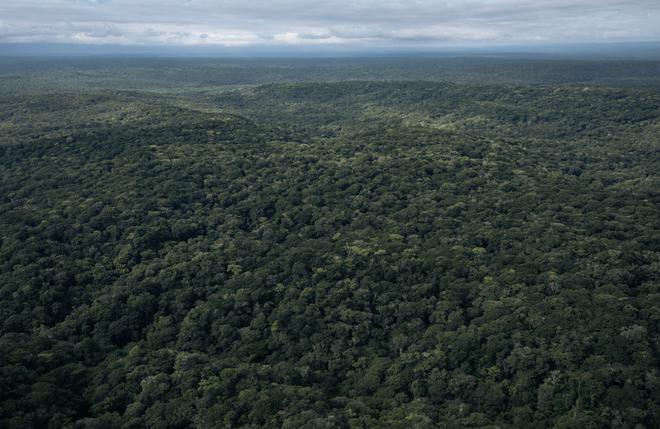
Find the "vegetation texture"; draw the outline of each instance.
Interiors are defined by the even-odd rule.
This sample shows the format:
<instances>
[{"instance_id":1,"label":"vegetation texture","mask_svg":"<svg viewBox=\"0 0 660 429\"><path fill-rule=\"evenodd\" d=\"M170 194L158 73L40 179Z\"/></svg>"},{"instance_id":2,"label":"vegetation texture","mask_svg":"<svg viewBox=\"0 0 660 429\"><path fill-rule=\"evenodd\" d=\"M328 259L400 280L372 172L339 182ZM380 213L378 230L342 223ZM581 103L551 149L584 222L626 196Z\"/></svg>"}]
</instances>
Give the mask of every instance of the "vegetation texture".
<instances>
[{"instance_id":1,"label":"vegetation texture","mask_svg":"<svg viewBox=\"0 0 660 429\"><path fill-rule=\"evenodd\" d=\"M0 426L8 428L545 428L660 428L660 64L649 62L455 60L252 62L173 60L94 62L7 61L0 69Z\"/></svg>"}]
</instances>

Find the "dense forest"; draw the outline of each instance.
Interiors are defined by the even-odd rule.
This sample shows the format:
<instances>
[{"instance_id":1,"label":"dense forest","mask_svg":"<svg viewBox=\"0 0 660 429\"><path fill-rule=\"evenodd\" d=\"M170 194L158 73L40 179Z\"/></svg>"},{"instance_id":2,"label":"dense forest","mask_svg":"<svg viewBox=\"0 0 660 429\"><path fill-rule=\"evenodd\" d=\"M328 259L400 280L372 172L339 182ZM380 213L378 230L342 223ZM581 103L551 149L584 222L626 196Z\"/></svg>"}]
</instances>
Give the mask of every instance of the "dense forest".
<instances>
[{"instance_id":1,"label":"dense forest","mask_svg":"<svg viewBox=\"0 0 660 429\"><path fill-rule=\"evenodd\" d=\"M660 61L465 59L279 60L5 60L0 65L0 428L26 428L650 428L660 427Z\"/></svg>"}]
</instances>

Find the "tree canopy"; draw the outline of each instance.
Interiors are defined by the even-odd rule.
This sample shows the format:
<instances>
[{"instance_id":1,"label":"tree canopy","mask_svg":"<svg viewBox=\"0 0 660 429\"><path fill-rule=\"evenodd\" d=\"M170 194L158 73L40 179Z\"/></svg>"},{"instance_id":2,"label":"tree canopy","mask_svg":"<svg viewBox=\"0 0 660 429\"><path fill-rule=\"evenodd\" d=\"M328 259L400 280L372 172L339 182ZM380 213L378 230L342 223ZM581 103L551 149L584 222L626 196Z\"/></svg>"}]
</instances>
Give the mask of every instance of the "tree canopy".
<instances>
[{"instance_id":1,"label":"tree canopy","mask_svg":"<svg viewBox=\"0 0 660 429\"><path fill-rule=\"evenodd\" d=\"M355 81L269 84L221 91L178 93L59 87L48 90L21 87L22 80L5 75L0 116L0 336L0 426L11 428L234 428L410 428L457 427L651 428L660 426L660 92L651 86L486 84L415 81Z\"/></svg>"}]
</instances>

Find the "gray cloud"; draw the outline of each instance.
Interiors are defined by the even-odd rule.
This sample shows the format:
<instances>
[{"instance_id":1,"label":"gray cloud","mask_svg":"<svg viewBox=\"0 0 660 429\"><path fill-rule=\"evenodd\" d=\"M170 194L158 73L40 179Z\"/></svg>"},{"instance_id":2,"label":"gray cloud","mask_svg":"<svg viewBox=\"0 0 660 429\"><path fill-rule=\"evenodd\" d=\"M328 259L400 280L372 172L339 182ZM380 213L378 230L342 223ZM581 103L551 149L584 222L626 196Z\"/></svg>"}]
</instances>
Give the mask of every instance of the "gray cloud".
<instances>
[{"instance_id":1,"label":"gray cloud","mask_svg":"<svg viewBox=\"0 0 660 429\"><path fill-rule=\"evenodd\" d=\"M533 42L660 40L660 1L656 0L472 0L339 0L328 2L304 0L16 0L0 1L0 42L70 42L81 43L207 45L242 46L258 44L287 45L352 44L384 46L474 44Z\"/></svg>"},{"instance_id":2,"label":"gray cloud","mask_svg":"<svg viewBox=\"0 0 660 429\"><path fill-rule=\"evenodd\" d=\"M316 33L299 33L298 32L297 37L301 39L316 40L325 40L330 39L332 38L332 34L328 33L314 34Z\"/></svg>"},{"instance_id":3,"label":"gray cloud","mask_svg":"<svg viewBox=\"0 0 660 429\"><path fill-rule=\"evenodd\" d=\"M89 37L96 38L120 37L124 35L124 31L123 31L115 25L108 23L102 23L102 24L91 27L81 31ZM70 25L71 28L75 28L76 26Z\"/></svg>"}]
</instances>

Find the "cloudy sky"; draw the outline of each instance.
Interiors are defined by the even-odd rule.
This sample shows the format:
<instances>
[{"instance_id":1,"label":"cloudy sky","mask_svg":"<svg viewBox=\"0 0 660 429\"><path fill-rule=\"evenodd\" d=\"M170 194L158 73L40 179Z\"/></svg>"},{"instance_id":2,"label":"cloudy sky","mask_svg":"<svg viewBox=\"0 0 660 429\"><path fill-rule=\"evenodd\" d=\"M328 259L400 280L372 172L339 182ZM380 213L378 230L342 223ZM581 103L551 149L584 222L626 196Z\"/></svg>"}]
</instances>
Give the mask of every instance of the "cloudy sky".
<instances>
[{"instance_id":1,"label":"cloudy sky","mask_svg":"<svg viewBox=\"0 0 660 429\"><path fill-rule=\"evenodd\" d=\"M0 0L0 43L66 43L142 45L281 46L347 45L366 46L438 46L537 43L647 41L660 41L660 0L330 0L326 1L296 0Z\"/></svg>"}]
</instances>

